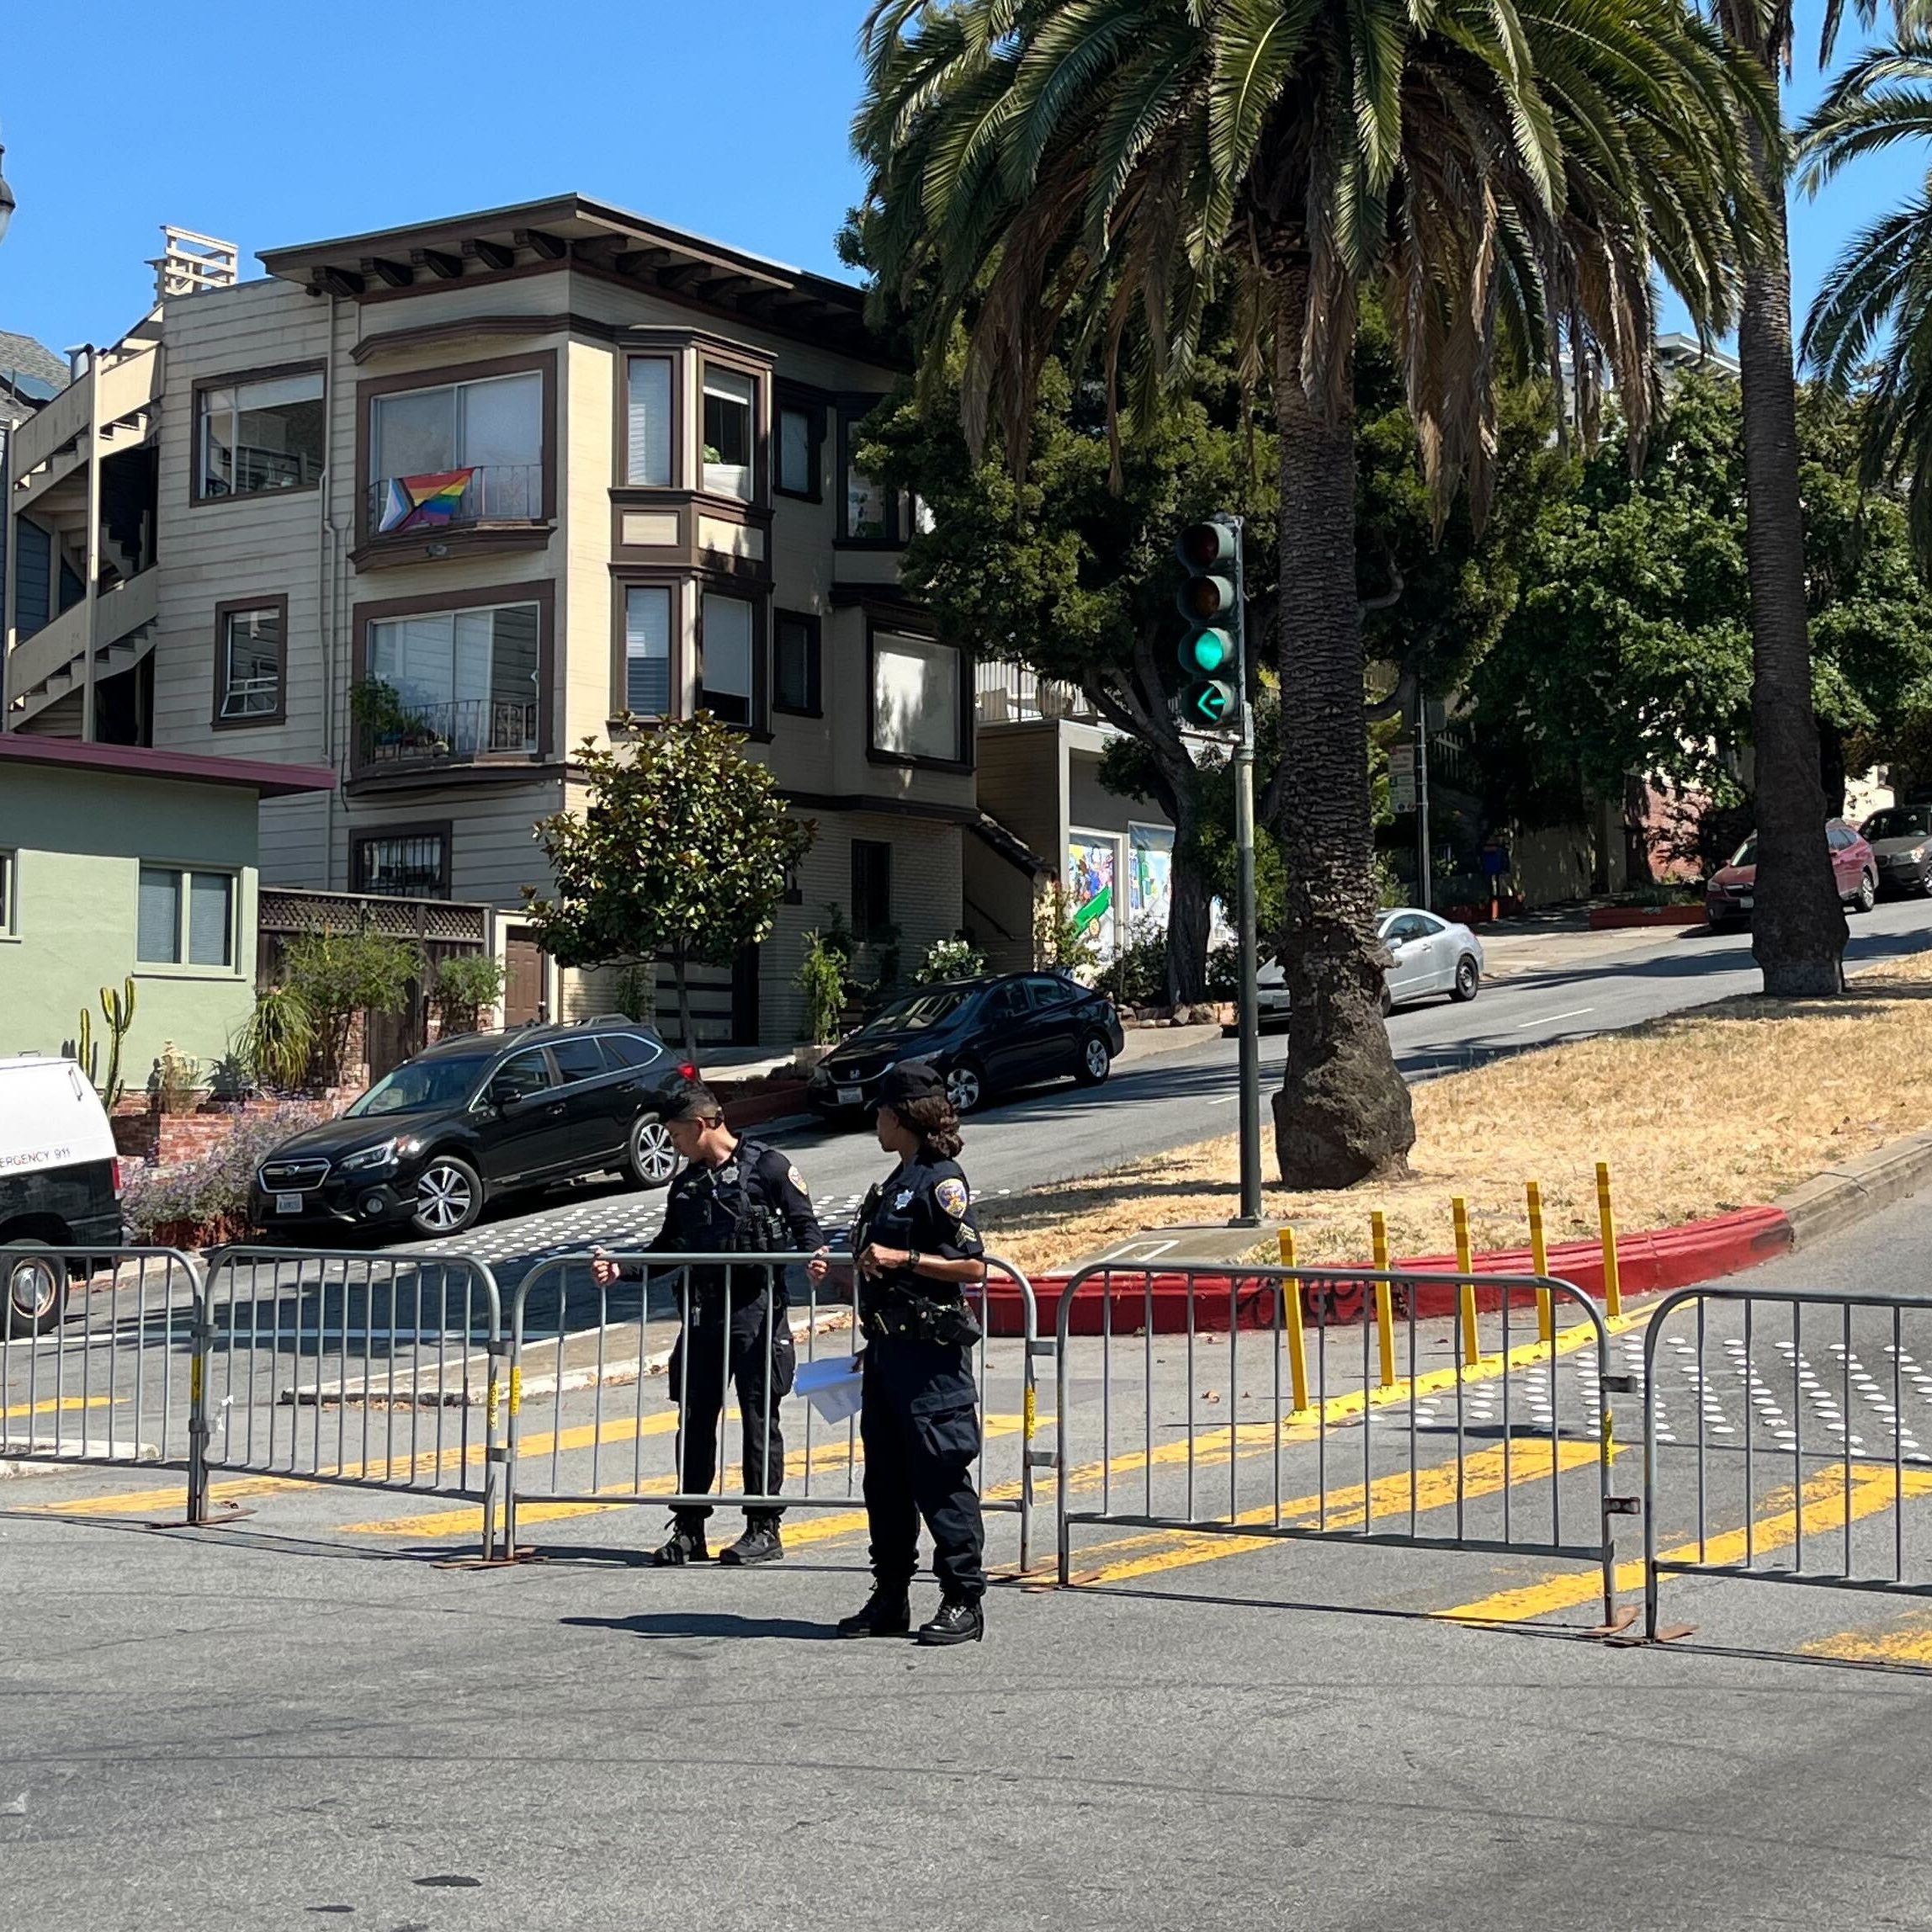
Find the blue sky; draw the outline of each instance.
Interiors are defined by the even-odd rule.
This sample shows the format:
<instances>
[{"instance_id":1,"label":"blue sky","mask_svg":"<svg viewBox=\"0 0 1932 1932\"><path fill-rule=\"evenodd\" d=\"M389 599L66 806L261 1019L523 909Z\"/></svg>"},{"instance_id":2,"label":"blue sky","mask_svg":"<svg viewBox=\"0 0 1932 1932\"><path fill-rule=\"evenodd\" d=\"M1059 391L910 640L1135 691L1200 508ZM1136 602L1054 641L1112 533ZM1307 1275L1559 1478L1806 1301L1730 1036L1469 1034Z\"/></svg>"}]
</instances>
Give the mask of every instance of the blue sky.
<instances>
[{"instance_id":1,"label":"blue sky","mask_svg":"<svg viewBox=\"0 0 1932 1932\"><path fill-rule=\"evenodd\" d=\"M859 81L854 40L864 0L465 0L458 7L342 0L304 8L231 0L89 0L82 28L61 7L9 7L0 68L0 138L19 208L0 253L0 327L33 334L52 347L112 339L144 310L163 222L238 242L247 273L255 251L576 189L800 266L838 273L832 237L859 184L847 137ZM1795 286L1802 305L1847 231L1904 188L1904 170L1870 168L1791 214ZM1794 114L1816 98L1818 77L1806 57L1789 96ZM1800 7L1801 53L1816 42L1818 0ZM152 50L165 18L166 67Z\"/></svg>"}]
</instances>

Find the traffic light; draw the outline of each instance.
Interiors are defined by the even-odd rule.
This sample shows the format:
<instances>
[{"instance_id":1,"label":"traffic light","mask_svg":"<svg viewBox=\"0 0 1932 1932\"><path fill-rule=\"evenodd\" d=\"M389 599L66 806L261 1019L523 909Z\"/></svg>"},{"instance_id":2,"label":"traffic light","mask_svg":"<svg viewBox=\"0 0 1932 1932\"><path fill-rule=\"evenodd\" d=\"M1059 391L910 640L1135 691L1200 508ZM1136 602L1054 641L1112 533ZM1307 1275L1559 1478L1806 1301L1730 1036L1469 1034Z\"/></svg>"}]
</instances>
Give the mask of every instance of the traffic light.
<instances>
[{"instance_id":1,"label":"traffic light","mask_svg":"<svg viewBox=\"0 0 1932 1932\"><path fill-rule=\"evenodd\" d=\"M1177 594L1177 607L1188 624L1178 652L1186 682L1176 702L1181 723L1197 729L1223 728L1237 721L1241 698L1241 624L1238 527L1231 522L1210 521L1187 527L1176 541L1176 555L1190 572Z\"/></svg>"}]
</instances>

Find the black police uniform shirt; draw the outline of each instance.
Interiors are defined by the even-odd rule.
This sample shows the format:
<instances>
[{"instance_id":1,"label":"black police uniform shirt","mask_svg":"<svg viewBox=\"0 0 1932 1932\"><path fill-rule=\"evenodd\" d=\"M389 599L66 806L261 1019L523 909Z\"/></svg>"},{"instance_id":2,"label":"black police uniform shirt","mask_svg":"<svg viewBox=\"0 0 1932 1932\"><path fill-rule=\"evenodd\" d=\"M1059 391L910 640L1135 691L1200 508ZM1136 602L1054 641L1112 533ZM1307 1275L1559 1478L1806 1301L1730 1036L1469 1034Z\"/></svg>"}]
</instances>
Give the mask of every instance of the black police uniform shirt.
<instances>
[{"instance_id":1,"label":"black police uniform shirt","mask_svg":"<svg viewBox=\"0 0 1932 1932\"><path fill-rule=\"evenodd\" d=\"M687 1164L671 1182L662 1226L649 1245L650 1251L671 1254L737 1251L756 1211L762 1209L781 1218L796 1251L809 1253L825 1245L804 1178L783 1152L749 1139L740 1139L726 1161L714 1168L698 1161ZM763 1298L765 1270L735 1270L730 1294L734 1306ZM718 1267L692 1271L698 1287L716 1287L724 1271ZM785 1298L782 1270L773 1284L780 1305Z\"/></svg>"},{"instance_id":2,"label":"black police uniform shirt","mask_svg":"<svg viewBox=\"0 0 1932 1932\"><path fill-rule=\"evenodd\" d=\"M965 1176L952 1159L915 1157L905 1160L880 1187L878 1202L866 1227L866 1239L882 1246L954 1260L978 1260L985 1252ZM896 1269L884 1281L926 1298L943 1298L956 1290Z\"/></svg>"}]
</instances>

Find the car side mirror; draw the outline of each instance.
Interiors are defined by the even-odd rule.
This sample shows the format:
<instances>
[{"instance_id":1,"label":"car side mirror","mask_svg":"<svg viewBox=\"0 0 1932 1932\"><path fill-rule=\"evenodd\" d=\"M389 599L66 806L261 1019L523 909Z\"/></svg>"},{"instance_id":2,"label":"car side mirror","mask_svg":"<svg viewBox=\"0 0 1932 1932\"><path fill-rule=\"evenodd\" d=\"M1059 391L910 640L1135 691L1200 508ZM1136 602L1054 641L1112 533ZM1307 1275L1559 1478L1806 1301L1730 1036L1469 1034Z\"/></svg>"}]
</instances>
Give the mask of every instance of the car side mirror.
<instances>
[{"instance_id":1,"label":"car side mirror","mask_svg":"<svg viewBox=\"0 0 1932 1932\"><path fill-rule=\"evenodd\" d=\"M492 1082L488 1091L488 1098L491 1105L500 1112L506 1111L520 1098L519 1091L512 1082L499 1080Z\"/></svg>"}]
</instances>

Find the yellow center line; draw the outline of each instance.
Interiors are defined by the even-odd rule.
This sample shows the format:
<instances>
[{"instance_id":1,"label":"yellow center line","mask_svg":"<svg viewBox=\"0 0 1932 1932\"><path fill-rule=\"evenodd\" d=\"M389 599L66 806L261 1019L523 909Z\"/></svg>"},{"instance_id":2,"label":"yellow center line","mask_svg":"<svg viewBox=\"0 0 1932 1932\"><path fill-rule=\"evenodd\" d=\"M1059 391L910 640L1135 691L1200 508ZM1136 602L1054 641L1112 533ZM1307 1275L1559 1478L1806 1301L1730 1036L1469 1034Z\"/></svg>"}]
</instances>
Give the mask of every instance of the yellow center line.
<instances>
[{"instance_id":1,"label":"yellow center line","mask_svg":"<svg viewBox=\"0 0 1932 1932\"><path fill-rule=\"evenodd\" d=\"M1889 1630L1850 1630L1801 1645L1801 1653L1846 1660L1932 1668L1932 1611L1913 1613L1899 1625Z\"/></svg>"},{"instance_id":2,"label":"yellow center line","mask_svg":"<svg viewBox=\"0 0 1932 1932\"><path fill-rule=\"evenodd\" d=\"M118 1402L125 1402L129 1398L103 1394L86 1396L67 1396L47 1399L30 1403L19 1403L0 1409L0 1419L13 1419L34 1415L114 1406Z\"/></svg>"},{"instance_id":3,"label":"yellow center line","mask_svg":"<svg viewBox=\"0 0 1932 1932\"><path fill-rule=\"evenodd\" d=\"M1842 1527L1848 1516L1856 1521L1892 1507L1897 1493L1910 1498L1932 1494L1932 1470L1907 1469L1896 1492L1893 1470L1888 1466L1855 1463L1848 1498L1844 1470L1837 1468L1806 1482L1801 1510L1796 1510L1791 1489L1775 1493L1749 1531L1749 1550L1755 1555L1786 1547L1796 1542L1800 1518L1805 1536L1823 1536ZM1446 1620L1474 1622L1519 1622L1599 1599L1600 1577L1573 1573L1554 1575L1435 1614ZM1692 1541L1660 1553L1661 1562L1739 1564L1747 1559L1747 1530L1741 1526L1708 1536L1702 1547ZM1641 1590L1645 1580L1645 1565L1641 1558L1618 1564L1615 1579L1618 1592Z\"/></svg>"},{"instance_id":4,"label":"yellow center line","mask_svg":"<svg viewBox=\"0 0 1932 1932\"><path fill-rule=\"evenodd\" d=\"M1413 1486L1414 1506L1419 1514L1492 1494L1509 1486L1550 1478L1552 1462L1547 1437L1532 1445L1515 1446L1507 1457L1499 1446L1417 1471ZM1237 1535L1214 1537L1189 1532L1186 1540L1159 1552L1112 1563L1075 1579L1082 1584L1106 1584L1213 1562L1271 1547L1270 1538ZM1345 1530L1399 1516L1405 1521L1411 1505L1411 1473L1405 1469L1362 1484L1329 1492L1325 1528ZM1280 1518L1285 1527L1314 1527L1324 1521L1321 1495L1318 1494L1282 1502ZM1553 1464L1560 1473L1595 1463L1599 1452L1595 1443L1567 1440L1558 1442ZM1276 1513L1271 1504L1244 1512L1234 1521L1240 1524L1271 1525ZM1085 1558L1137 1542L1166 1540L1159 1537L1084 1550Z\"/></svg>"}]
</instances>

